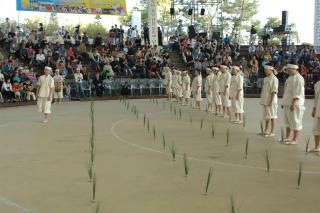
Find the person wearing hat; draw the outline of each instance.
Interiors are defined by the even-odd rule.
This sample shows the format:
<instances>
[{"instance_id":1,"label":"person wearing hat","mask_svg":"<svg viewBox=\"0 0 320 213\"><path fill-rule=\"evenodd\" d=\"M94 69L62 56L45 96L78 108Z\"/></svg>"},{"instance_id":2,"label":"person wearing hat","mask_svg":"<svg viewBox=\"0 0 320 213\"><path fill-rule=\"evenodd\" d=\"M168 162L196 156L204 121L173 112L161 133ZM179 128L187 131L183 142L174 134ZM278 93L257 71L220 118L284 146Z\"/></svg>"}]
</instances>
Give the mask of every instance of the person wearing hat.
<instances>
[{"instance_id":1,"label":"person wearing hat","mask_svg":"<svg viewBox=\"0 0 320 213\"><path fill-rule=\"evenodd\" d=\"M182 96L183 98L182 89L182 81L181 72L177 70L176 71L176 98L178 103L182 103Z\"/></svg>"},{"instance_id":2,"label":"person wearing hat","mask_svg":"<svg viewBox=\"0 0 320 213\"><path fill-rule=\"evenodd\" d=\"M274 137L275 135L275 129L277 116L278 100L278 92L279 82L277 78L273 73L274 69L272 66L268 65L267 64L264 68L265 75L266 77L264 78L263 85L260 97L260 103L262 107L263 115L263 119L265 123L264 129L262 133L259 133L263 136L268 137ZM270 132L268 132L270 124L271 124Z\"/></svg>"},{"instance_id":3,"label":"person wearing hat","mask_svg":"<svg viewBox=\"0 0 320 213\"><path fill-rule=\"evenodd\" d=\"M82 86L82 82L84 78L83 79L83 74L81 72L80 68L76 68L76 73L74 73L74 79L76 87L76 91L77 91L76 95L78 99L86 97L84 95L84 94Z\"/></svg>"},{"instance_id":4,"label":"person wearing hat","mask_svg":"<svg viewBox=\"0 0 320 213\"><path fill-rule=\"evenodd\" d=\"M55 74L53 78L54 80L54 90L53 92L54 104L59 102L60 105L62 103L63 95L63 88L64 84L63 82L63 78L60 74L60 70L58 69L56 69L55 72Z\"/></svg>"},{"instance_id":5,"label":"person wearing hat","mask_svg":"<svg viewBox=\"0 0 320 213\"><path fill-rule=\"evenodd\" d=\"M292 64L287 64L287 71L290 76L285 83L284 92L282 102L282 106L281 106L284 110L284 121L286 128L286 136L283 142L287 145L296 145L298 136L303 127L302 124L303 116L305 109L304 105L305 101L305 91L304 78L299 74L298 70L299 66ZM290 138L291 132L293 132L293 136L291 140Z\"/></svg>"},{"instance_id":6,"label":"person wearing hat","mask_svg":"<svg viewBox=\"0 0 320 213\"><path fill-rule=\"evenodd\" d=\"M43 123L47 123L48 121L48 116L51 112L51 106L52 98L54 87L54 81L50 74L52 71L51 67L45 67L44 69L44 73L43 75L39 77L37 84L37 102L38 110L44 114L44 118Z\"/></svg>"},{"instance_id":7,"label":"person wearing hat","mask_svg":"<svg viewBox=\"0 0 320 213\"><path fill-rule=\"evenodd\" d=\"M312 113L312 117L314 118L313 131L315 147L312 149L307 151L312 152L319 153L320 151L320 81L318 81L314 86L315 95L313 108Z\"/></svg>"},{"instance_id":8,"label":"person wearing hat","mask_svg":"<svg viewBox=\"0 0 320 213\"><path fill-rule=\"evenodd\" d=\"M195 107L196 108L200 110L200 104L202 100L201 96L202 82L202 78L200 73L197 69L195 72L195 76L192 82L192 92L193 98L196 104Z\"/></svg>"},{"instance_id":9,"label":"person wearing hat","mask_svg":"<svg viewBox=\"0 0 320 213\"><path fill-rule=\"evenodd\" d=\"M212 83L212 92L213 102L215 105L215 115L221 115L222 111L221 109L222 103L220 92L220 85L221 73L219 68L217 67L213 67L215 68L212 68L214 72L214 77Z\"/></svg>"},{"instance_id":10,"label":"person wearing hat","mask_svg":"<svg viewBox=\"0 0 320 213\"><path fill-rule=\"evenodd\" d=\"M205 80L205 87L206 97L208 101L208 110L212 112L213 110L213 104L212 87L212 82L214 77L213 70L209 68L206 68L207 76Z\"/></svg>"},{"instance_id":11,"label":"person wearing hat","mask_svg":"<svg viewBox=\"0 0 320 213\"><path fill-rule=\"evenodd\" d=\"M222 100L223 112L223 117L225 118L229 118L229 114L231 105L229 94L231 79L231 75L229 71L227 66L223 65L221 65L221 76L220 83L221 81L220 88L221 96Z\"/></svg>"},{"instance_id":12,"label":"person wearing hat","mask_svg":"<svg viewBox=\"0 0 320 213\"><path fill-rule=\"evenodd\" d=\"M182 84L183 96L182 105L185 106L189 104L190 94L191 96L191 91L190 87L191 81L188 71L184 71L183 74L184 75L182 80Z\"/></svg>"},{"instance_id":13,"label":"person wearing hat","mask_svg":"<svg viewBox=\"0 0 320 213\"><path fill-rule=\"evenodd\" d=\"M230 90L231 108L235 115L235 118L234 123L237 124L242 124L243 122L243 118L244 108L243 110L244 101L243 84L244 80L243 76L240 73L240 68L236 66L233 66L232 69L232 76L230 86Z\"/></svg>"},{"instance_id":14,"label":"person wearing hat","mask_svg":"<svg viewBox=\"0 0 320 213\"><path fill-rule=\"evenodd\" d=\"M165 77L166 86L166 90L167 100L170 101L171 101L172 95L172 73L170 68L168 67L164 67Z\"/></svg>"},{"instance_id":15,"label":"person wearing hat","mask_svg":"<svg viewBox=\"0 0 320 213\"><path fill-rule=\"evenodd\" d=\"M176 100L178 99L177 88L178 87L177 83L178 85L177 80L177 70L175 69L173 69L172 78L172 87L173 95L175 96Z\"/></svg>"}]
</instances>

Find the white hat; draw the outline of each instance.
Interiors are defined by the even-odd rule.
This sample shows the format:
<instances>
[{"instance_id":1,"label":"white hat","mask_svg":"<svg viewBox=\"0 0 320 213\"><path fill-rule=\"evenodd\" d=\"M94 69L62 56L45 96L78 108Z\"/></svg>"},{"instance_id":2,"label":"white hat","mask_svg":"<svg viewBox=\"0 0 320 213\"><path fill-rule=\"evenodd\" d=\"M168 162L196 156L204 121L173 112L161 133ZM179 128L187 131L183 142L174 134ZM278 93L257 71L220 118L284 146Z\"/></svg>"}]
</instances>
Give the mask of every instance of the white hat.
<instances>
[{"instance_id":1,"label":"white hat","mask_svg":"<svg viewBox=\"0 0 320 213\"><path fill-rule=\"evenodd\" d=\"M274 67L273 67L269 65L265 65L264 68L266 70L274 70Z\"/></svg>"},{"instance_id":2,"label":"white hat","mask_svg":"<svg viewBox=\"0 0 320 213\"><path fill-rule=\"evenodd\" d=\"M175 70L175 72L177 75L181 75L181 72L177 70Z\"/></svg>"},{"instance_id":3,"label":"white hat","mask_svg":"<svg viewBox=\"0 0 320 213\"><path fill-rule=\"evenodd\" d=\"M236 66L231 67L235 70L240 71L240 67Z\"/></svg>"},{"instance_id":4,"label":"white hat","mask_svg":"<svg viewBox=\"0 0 320 213\"><path fill-rule=\"evenodd\" d=\"M225 65L220 65L220 68L225 70L229 68Z\"/></svg>"},{"instance_id":5,"label":"white hat","mask_svg":"<svg viewBox=\"0 0 320 213\"><path fill-rule=\"evenodd\" d=\"M294 64L287 64L286 68L289 69L296 69L296 70L300 68L296 65Z\"/></svg>"},{"instance_id":6,"label":"white hat","mask_svg":"<svg viewBox=\"0 0 320 213\"><path fill-rule=\"evenodd\" d=\"M215 71L219 71L219 68L217 67L213 67L212 70Z\"/></svg>"},{"instance_id":7,"label":"white hat","mask_svg":"<svg viewBox=\"0 0 320 213\"><path fill-rule=\"evenodd\" d=\"M206 72L212 72L213 70L209 68L206 68Z\"/></svg>"},{"instance_id":8,"label":"white hat","mask_svg":"<svg viewBox=\"0 0 320 213\"><path fill-rule=\"evenodd\" d=\"M47 70L52 71L52 68L48 66L44 66L46 67L43 69Z\"/></svg>"}]
</instances>

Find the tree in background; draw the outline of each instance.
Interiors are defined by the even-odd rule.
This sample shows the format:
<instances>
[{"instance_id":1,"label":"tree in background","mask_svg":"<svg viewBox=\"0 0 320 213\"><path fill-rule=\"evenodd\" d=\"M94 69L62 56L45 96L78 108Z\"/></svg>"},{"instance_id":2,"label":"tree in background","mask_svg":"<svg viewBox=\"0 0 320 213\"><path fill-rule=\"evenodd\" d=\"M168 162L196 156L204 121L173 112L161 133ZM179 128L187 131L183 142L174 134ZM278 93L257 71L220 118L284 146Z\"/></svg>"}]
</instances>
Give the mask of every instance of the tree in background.
<instances>
[{"instance_id":1,"label":"tree in background","mask_svg":"<svg viewBox=\"0 0 320 213\"><path fill-rule=\"evenodd\" d=\"M223 3L223 7L222 7L224 19L224 31L230 34L230 35L234 35L236 33L240 35L241 37L241 31L246 30L244 31L249 31L252 24L253 24L252 19L258 12L259 0L224 0Z\"/></svg>"},{"instance_id":2,"label":"tree in background","mask_svg":"<svg viewBox=\"0 0 320 213\"><path fill-rule=\"evenodd\" d=\"M57 13L50 13L49 21L48 22L46 26L45 25L45 29L46 35L51 35L59 29L59 24L58 17Z\"/></svg>"},{"instance_id":3,"label":"tree in background","mask_svg":"<svg viewBox=\"0 0 320 213\"><path fill-rule=\"evenodd\" d=\"M25 30L26 31L30 32L32 30L38 30L39 28L39 23L43 23L42 22L41 18L36 16L37 17L29 18L25 18L23 22L23 23L20 24L21 28Z\"/></svg>"},{"instance_id":4,"label":"tree in background","mask_svg":"<svg viewBox=\"0 0 320 213\"><path fill-rule=\"evenodd\" d=\"M102 25L101 20L101 16L96 14L94 23L91 23L87 25L81 26L81 29L80 27L81 32L86 32L87 34L90 38L94 38L99 32L103 38L104 37L107 35L107 29Z\"/></svg>"}]
</instances>

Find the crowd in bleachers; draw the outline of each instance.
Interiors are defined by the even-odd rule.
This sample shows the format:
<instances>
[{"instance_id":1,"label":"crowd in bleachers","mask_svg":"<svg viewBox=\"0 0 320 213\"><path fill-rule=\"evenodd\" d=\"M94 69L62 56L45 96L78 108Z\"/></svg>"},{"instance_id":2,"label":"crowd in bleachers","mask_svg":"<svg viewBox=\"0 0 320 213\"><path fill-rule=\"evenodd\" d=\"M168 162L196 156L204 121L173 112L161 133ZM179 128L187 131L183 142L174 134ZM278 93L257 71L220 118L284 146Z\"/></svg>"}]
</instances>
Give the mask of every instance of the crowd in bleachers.
<instances>
[{"instance_id":1,"label":"crowd in bleachers","mask_svg":"<svg viewBox=\"0 0 320 213\"><path fill-rule=\"evenodd\" d=\"M96 93L100 96L105 85L99 82L108 82L108 80L119 78L159 79L163 78L162 69L169 61L169 55L157 46L151 46L147 43L141 46L141 38L137 28L130 26L126 30L121 26L112 26L106 37L102 37L99 33L93 38L89 38L86 33L80 33L80 26L76 26L73 32L68 32L63 26L50 36L45 35L45 29L41 23L38 29L29 31L23 30L18 27L13 27L9 19L7 19L0 31L0 42L1 46L0 59L0 75L1 101L7 100L8 102L22 100L32 100L36 98L29 95L29 91L35 93L37 79L42 73L45 66L51 67L53 71L52 76L58 70L59 76L63 77L65 95L70 97L71 86L75 89L77 97L84 97L84 91L88 84L96 89ZM148 26L144 26L144 31L148 30ZM144 40L148 43L148 38Z\"/></svg>"}]
</instances>

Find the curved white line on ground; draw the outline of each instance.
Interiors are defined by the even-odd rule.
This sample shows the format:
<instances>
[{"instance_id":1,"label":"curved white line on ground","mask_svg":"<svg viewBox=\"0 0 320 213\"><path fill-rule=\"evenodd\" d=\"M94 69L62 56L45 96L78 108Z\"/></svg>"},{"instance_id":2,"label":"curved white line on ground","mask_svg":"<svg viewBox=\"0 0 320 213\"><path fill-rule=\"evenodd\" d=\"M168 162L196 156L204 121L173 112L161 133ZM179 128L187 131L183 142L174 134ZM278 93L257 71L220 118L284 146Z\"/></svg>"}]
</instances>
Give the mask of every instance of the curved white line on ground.
<instances>
[{"instance_id":1,"label":"curved white line on ground","mask_svg":"<svg viewBox=\"0 0 320 213\"><path fill-rule=\"evenodd\" d=\"M32 213L32 211L27 209L12 201L8 199L7 198L0 195L0 203L2 203L10 207L18 210L23 213Z\"/></svg>"},{"instance_id":2,"label":"curved white line on ground","mask_svg":"<svg viewBox=\"0 0 320 213\"><path fill-rule=\"evenodd\" d=\"M128 119L123 119L118 121L113 124L110 130L112 135L119 141L125 144L142 150L156 153L168 156L168 155L171 155L168 153L147 147L133 143L127 140L122 138L117 133L115 129L121 123L127 120ZM219 165L236 167L240 168L251 169L266 171L266 167L252 166L239 164L229 163L213 160L209 160L201 159L193 157L188 157L189 160L191 160L206 163ZM297 170L290 170L282 169L272 168L272 172L293 173L297 173ZM308 171L303 171L304 174L320 175L320 172ZM178 157L183 159L183 155L175 155Z\"/></svg>"}]
</instances>

